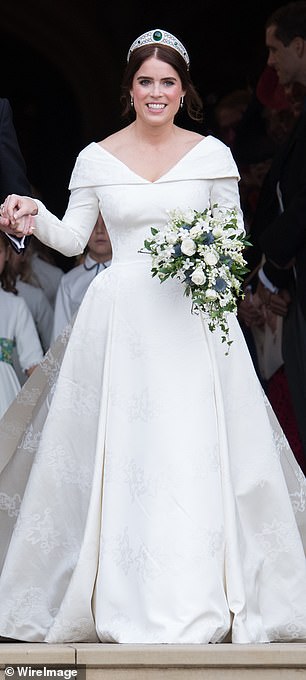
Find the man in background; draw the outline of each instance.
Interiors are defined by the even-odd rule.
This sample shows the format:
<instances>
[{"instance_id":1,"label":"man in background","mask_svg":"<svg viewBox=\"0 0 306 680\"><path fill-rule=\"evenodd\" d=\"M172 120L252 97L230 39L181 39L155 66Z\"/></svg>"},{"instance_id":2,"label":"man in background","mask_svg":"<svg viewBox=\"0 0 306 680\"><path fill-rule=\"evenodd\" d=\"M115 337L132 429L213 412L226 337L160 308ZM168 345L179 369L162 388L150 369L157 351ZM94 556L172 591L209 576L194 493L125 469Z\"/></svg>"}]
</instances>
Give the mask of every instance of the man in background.
<instances>
[{"instance_id":1,"label":"man in background","mask_svg":"<svg viewBox=\"0 0 306 680\"><path fill-rule=\"evenodd\" d=\"M22 156L13 122L12 110L9 101L4 98L0 98L0 203L2 203L8 194L14 193L31 196L32 194L30 184L27 178L25 161ZM20 240L8 235L8 237L15 248L19 249L19 244ZM0 227L6 226L7 222L0 217Z\"/></svg>"},{"instance_id":2,"label":"man in background","mask_svg":"<svg viewBox=\"0 0 306 680\"><path fill-rule=\"evenodd\" d=\"M258 274L259 280L257 291L265 305L273 312L283 317L283 327L282 348L284 367L305 456L306 452L306 253L306 55L306 1L293 2L279 8L270 16L266 23L266 43L268 50L268 65L276 71L279 82L294 97L297 88L299 99L299 113L295 124L285 142L275 154L261 191L251 229L251 240L261 248L266 260Z\"/></svg>"}]
</instances>

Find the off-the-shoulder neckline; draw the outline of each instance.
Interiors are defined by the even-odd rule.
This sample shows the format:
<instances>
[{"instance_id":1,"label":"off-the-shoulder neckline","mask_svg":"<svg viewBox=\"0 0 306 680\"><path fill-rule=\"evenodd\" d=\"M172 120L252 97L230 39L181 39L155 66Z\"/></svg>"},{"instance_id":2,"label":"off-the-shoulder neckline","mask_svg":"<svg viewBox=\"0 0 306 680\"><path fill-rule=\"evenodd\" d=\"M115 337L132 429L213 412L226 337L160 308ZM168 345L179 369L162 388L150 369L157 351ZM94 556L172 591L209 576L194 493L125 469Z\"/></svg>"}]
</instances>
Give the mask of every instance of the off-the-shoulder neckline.
<instances>
[{"instance_id":1,"label":"off-the-shoulder neckline","mask_svg":"<svg viewBox=\"0 0 306 680\"><path fill-rule=\"evenodd\" d=\"M149 180L143 177L133 170L125 163L116 156L106 149L98 142L93 142L92 144L99 148L101 152L103 152L109 156L132 174L148 184L153 184L157 183L167 176L171 172L175 169L190 155L201 145L205 142L211 138L211 135L207 135L198 142L190 149L173 165L164 173L154 181Z\"/></svg>"}]
</instances>

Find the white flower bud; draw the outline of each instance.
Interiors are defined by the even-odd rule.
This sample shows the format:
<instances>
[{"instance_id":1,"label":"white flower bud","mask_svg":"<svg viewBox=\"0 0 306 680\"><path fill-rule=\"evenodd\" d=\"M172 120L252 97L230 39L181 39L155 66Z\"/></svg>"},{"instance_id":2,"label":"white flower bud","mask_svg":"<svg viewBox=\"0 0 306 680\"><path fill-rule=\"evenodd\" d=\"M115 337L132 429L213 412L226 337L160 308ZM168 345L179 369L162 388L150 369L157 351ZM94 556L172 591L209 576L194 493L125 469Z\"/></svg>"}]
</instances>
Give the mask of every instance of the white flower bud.
<instances>
[{"instance_id":1,"label":"white flower bud","mask_svg":"<svg viewBox=\"0 0 306 680\"><path fill-rule=\"evenodd\" d=\"M213 289L207 289L206 293L205 295L207 300L212 301L216 299L217 297L217 292Z\"/></svg>"},{"instance_id":2,"label":"white flower bud","mask_svg":"<svg viewBox=\"0 0 306 680\"><path fill-rule=\"evenodd\" d=\"M213 228L212 232L213 236L217 239L221 237L222 237L223 233L223 229L218 226L217 226Z\"/></svg>"},{"instance_id":3,"label":"white flower bud","mask_svg":"<svg viewBox=\"0 0 306 680\"><path fill-rule=\"evenodd\" d=\"M194 237L198 236L201 232L201 230L198 226L194 226L190 229L189 233L190 237L194 238Z\"/></svg>"}]
</instances>

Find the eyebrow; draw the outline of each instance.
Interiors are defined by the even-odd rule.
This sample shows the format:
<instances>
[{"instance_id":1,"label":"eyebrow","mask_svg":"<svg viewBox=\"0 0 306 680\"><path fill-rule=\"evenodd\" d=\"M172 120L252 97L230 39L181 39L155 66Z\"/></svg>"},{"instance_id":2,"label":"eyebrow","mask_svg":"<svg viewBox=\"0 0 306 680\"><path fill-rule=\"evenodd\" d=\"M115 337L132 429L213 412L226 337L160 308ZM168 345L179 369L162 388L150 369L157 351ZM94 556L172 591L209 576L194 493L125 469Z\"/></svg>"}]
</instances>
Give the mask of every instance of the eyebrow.
<instances>
[{"instance_id":1,"label":"eyebrow","mask_svg":"<svg viewBox=\"0 0 306 680\"><path fill-rule=\"evenodd\" d=\"M153 76L141 75L137 77L137 81L138 80L142 79L153 80ZM177 79L176 77L171 75L172 76L167 76L160 79L161 80L172 80L176 81Z\"/></svg>"}]
</instances>

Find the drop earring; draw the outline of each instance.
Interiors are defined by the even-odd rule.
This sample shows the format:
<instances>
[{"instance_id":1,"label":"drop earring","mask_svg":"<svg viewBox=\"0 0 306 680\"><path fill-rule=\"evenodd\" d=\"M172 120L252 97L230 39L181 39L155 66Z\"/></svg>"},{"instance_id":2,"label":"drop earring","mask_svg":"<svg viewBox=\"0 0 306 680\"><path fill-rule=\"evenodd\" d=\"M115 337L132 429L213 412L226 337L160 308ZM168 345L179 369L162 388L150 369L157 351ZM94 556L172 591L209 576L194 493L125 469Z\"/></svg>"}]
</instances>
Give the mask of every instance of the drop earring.
<instances>
[{"instance_id":1,"label":"drop earring","mask_svg":"<svg viewBox=\"0 0 306 680\"><path fill-rule=\"evenodd\" d=\"M181 96L180 101L180 107L182 110L184 103L184 96Z\"/></svg>"},{"instance_id":2,"label":"drop earring","mask_svg":"<svg viewBox=\"0 0 306 680\"><path fill-rule=\"evenodd\" d=\"M130 97L130 105L133 110L134 107L134 99L132 95Z\"/></svg>"}]
</instances>

